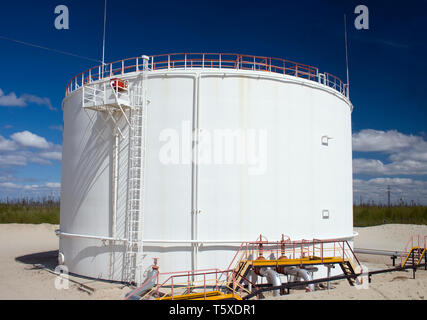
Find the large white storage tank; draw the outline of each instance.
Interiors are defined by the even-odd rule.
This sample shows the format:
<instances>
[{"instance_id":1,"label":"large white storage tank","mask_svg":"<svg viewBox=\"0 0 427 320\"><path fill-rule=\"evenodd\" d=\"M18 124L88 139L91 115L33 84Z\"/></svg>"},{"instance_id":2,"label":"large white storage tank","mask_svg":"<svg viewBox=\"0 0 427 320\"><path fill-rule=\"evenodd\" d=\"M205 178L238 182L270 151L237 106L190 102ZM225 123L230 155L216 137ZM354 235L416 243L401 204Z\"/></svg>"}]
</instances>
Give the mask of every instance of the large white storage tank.
<instances>
[{"instance_id":1,"label":"large white storage tank","mask_svg":"<svg viewBox=\"0 0 427 320\"><path fill-rule=\"evenodd\" d=\"M215 268L226 269L241 242L255 240L261 234L270 240L280 240L282 233L293 239L353 239L352 190L351 103L348 98L346 85L339 79L316 68L279 59L229 54L177 54L128 59L92 69L74 78L69 84L63 104L64 116L60 242L61 257L70 272L95 278L141 282L157 257L161 272ZM131 140L135 138L130 110L138 102L142 109L140 143ZM139 174L141 184L135 189L130 185L135 177L128 158L139 158L137 149L142 150ZM136 219L138 247L135 256L129 255L130 224ZM130 219L132 202L137 201L138 215ZM134 273L129 269L129 261L133 261ZM130 194L137 190L141 198Z\"/></svg>"}]
</instances>

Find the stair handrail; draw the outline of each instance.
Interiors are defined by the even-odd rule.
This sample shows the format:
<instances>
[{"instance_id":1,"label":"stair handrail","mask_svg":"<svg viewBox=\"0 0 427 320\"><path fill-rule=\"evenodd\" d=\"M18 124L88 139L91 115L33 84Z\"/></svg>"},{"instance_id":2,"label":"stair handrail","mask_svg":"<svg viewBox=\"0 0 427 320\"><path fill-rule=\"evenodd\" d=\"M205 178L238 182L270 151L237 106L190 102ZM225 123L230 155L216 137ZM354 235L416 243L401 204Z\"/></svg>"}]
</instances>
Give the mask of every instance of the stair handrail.
<instances>
[{"instance_id":1,"label":"stair handrail","mask_svg":"<svg viewBox=\"0 0 427 320\"><path fill-rule=\"evenodd\" d=\"M349 249L352 255L355 259L357 263L360 267L362 267L360 262L351 246L348 242L349 241L345 241L345 242Z\"/></svg>"},{"instance_id":2,"label":"stair handrail","mask_svg":"<svg viewBox=\"0 0 427 320\"><path fill-rule=\"evenodd\" d=\"M157 276L157 284L152 288L158 293L161 288L167 286L165 285L169 282L173 282L173 278L178 277L188 276L191 275L195 276L198 275L202 275L205 273L220 273L225 272L213 267L212 269L208 269L189 271L167 272L169 273L158 273ZM160 284L159 283L160 276L165 276L168 275L170 276ZM150 292L145 295L141 298L149 298L148 294L150 293L150 296L152 292Z\"/></svg>"},{"instance_id":3,"label":"stair handrail","mask_svg":"<svg viewBox=\"0 0 427 320\"><path fill-rule=\"evenodd\" d=\"M240 253L242 249L245 245L247 243L242 242L240 246L233 258L228 266L227 270L230 270L239 253Z\"/></svg>"},{"instance_id":4,"label":"stair handrail","mask_svg":"<svg viewBox=\"0 0 427 320\"><path fill-rule=\"evenodd\" d=\"M155 278L158 278L158 272L156 272L153 276L147 279L144 283L139 286L134 290L126 295L125 299L123 300L127 300L132 296L139 290ZM155 286L154 284L153 289ZM152 289L151 287L150 291Z\"/></svg>"},{"instance_id":5,"label":"stair handrail","mask_svg":"<svg viewBox=\"0 0 427 320\"><path fill-rule=\"evenodd\" d=\"M237 274L236 273L236 269L241 265L239 264L243 263L248 260L249 254L248 256L249 247L249 243L246 243L246 250L241 253L240 257L232 270L229 266L229 270L231 270L231 275L228 275L225 282L227 287L229 287L227 284L231 282L233 284L233 288L231 288L234 294L235 288L236 278ZM243 281L244 278L245 279L244 275L240 275ZM238 283L242 280L236 282L239 287L240 287L240 283Z\"/></svg>"},{"instance_id":6,"label":"stair handrail","mask_svg":"<svg viewBox=\"0 0 427 320\"><path fill-rule=\"evenodd\" d=\"M215 281L214 285L216 288L221 287L225 287L230 288L234 296L236 293L236 286L240 288L242 291L246 291L248 293L250 292L244 288L244 287L234 280L233 283L232 288L229 287L228 282L229 281L221 281L223 282L218 281L218 277L217 276L215 280L211 279L212 280L206 280L206 275L211 274L215 274L229 272L233 272L233 270L227 270L223 271L217 270L213 272L204 272L195 274L193 275L203 276L203 285L193 285L190 287L197 288L203 288L204 299L205 298L206 300L207 290L207 282L210 282ZM170 277L171 283L171 287L169 291L171 295L173 301L174 292L174 288L180 284L178 282L178 284L173 282L173 279L177 277L184 276L186 275L174 275ZM246 278L242 277L242 278L246 280ZM255 288L257 288L256 285Z\"/></svg>"},{"instance_id":7,"label":"stair handrail","mask_svg":"<svg viewBox=\"0 0 427 320\"><path fill-rule=\"evenodd\" d=\"M185 286L185 287L190 288L199 288L203 287L203 291L205 297L206 299L206 291L207 287L206 282L206 275L216 273L221 271L217 271L213 272L208 272L195 274L193 275L199 276L203 276L203 286L202 285L198 285L196 284L201 282L201 280L192 282L190 286L190 282L187 282L181 283L186 285ZM174 293L174 289L179 286L182 284L178 283L174 282L174 278L186 276L184 274L182 275L177 275L171 276L171 286L170 290L173 300ZM217 286L217 281L215 281L215 286ZM207 281L211 281L210 282L214 281L213 279Z\"/></svg>"},{"instance_id":8,"label":"stair handrail","mask_svg":"<svg viewBox=\"0 0 427 320\"><path fill-rule=\"evenodd\" d=\"M342 255L343 263L347 261L351 264L354 272L356 271L355 268L357 266L360 268L361 272L363 272L363 268L354 251L351 247L347 240L346 240L338 242L338 244L342 251ZM353 261L355 261L357 264L356 266ZM350 251L351 255L347 253Z\"/></svg>"},{"instance_id":9,"label":"stair handrail","mask_svg":"<svg viewBox=\"0 0 427 320\"><path fill-rule=\"evenodd\" d=\"M417 267L421 262L423 258L427 253L427 248L421 248L421 247L417 250L419 250L419 256L417 261L416 263Z\"/></svg>"},{"instance_id":10,"label":"stair handrail","mask_svg":"<svg viewBox=\"0 0 427 320\"><path fill-rule=\"evenodd\" d=\"M411 236L408 241L404 249L401 253L400 258L401 262L401 266L403 266L404 262L406 262L406 259L414 246L414 236Z\"/></svg>"},{"instance_id":11,"label":"stair handrail","mask_svg":"<svg viewBox=\"0 0 427 320\"><path fill-rule=\"evenodd\" d=\"M251 292L242 285L239 283L242 281L235 281L237 280L233 277L232 279L231 286L230 288L230 281L226 281L224 284L224 286L231 290L233 295L235 295L237 290L236 290L237 288L235 287L237 287L249 294ZM249 282L255 289L259 288L252 282L245 277L243 276L240 277L242 278L241 280ZM234 274L233 270L232 273Z\"/></svg>"}]
</instances>

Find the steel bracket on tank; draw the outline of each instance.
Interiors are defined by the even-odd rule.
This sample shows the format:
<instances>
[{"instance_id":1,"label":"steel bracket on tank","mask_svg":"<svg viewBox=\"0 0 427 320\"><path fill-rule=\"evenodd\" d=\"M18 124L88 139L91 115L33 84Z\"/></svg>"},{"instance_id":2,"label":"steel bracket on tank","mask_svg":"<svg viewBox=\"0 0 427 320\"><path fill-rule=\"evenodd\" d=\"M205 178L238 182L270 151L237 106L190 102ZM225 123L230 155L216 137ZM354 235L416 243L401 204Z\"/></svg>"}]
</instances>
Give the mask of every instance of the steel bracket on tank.
<instances>
[{"instance_id":1,"label":"steel bracket on tank","mask_svg":"<svg viewBox=\"0 0 427 320\"><path fill-rule=\"evenodd\" d=\"M324 73L318 73L318 82L322 84L326 84L326 77Z\"/></svg>"},{"instance_id":2,"label":"steel bracket on tank","mask_svg":"<svg viewBox=\"0 0 427 320\"><path fill-rule=\"evenodd\" d=\"M332 140L333 138L326 135L324 136L322 136L321 141L322 145L327 146L329 146L329 140Z\"/></svg>"}]
</instances>

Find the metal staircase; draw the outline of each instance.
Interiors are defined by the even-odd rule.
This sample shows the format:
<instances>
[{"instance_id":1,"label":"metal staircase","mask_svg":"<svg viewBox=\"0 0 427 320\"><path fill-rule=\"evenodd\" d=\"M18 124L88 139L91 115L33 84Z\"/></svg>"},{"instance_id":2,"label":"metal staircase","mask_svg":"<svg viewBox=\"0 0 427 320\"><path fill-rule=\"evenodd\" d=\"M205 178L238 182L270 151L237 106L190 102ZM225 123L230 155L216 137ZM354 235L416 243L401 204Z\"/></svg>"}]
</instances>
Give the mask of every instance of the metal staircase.
<instances>
[{"instance_id":1,"label":"metal staircase","mask_svg":"<svg viewBox=\"0 0 427 320\"><path fill-rule=\"evenodd\" d=\"M424 264L427 271L427 235L423 237L419 235L416 236L411 236L404 249L401 255L401 262L400 267L403 268L408 267L412 267L416 269L421 263L424 258Z\"/></svg>"},{"instance_id":2,"label":"metal staircase","mask_svg":"<svg viewBox=\"0 0 427 320\"><path fill-rule=\"evenodd\" d=\"M248 275L251 270L251 261L249 260L240 260L236 265L236 266L228 278L225 285L228 289L230 289L234 292L244 288L244 281L248 279L247 278Z\"/></svg>"},{"instance_id":3,"label":"metal staircase","mask_svg":"<svg viewBox=\"0 0 427 320\"><path fill-rule=\"evenodd\" d=\"M340 266L344 274L344 275L349 276L355 275L355 271L352 262L351 264L351 260L349 260L339 263ZM354 286L356 282L356 279L351 277L347 277L347 280L351 286Z\"/></svg>"},{"instance_id":4,"label":"metal staircase","mask_svg":"<svg viewBox=\"0 0 427 320\"><path fill-rule=\"evenodd\" d=\"M420 265L420 264L423 259L427 260L427 256L426 253L427 249L422 247L412 247L410 251L401 265L402 267L411 266L415 267Z\"/></svg>"}]
</instances>

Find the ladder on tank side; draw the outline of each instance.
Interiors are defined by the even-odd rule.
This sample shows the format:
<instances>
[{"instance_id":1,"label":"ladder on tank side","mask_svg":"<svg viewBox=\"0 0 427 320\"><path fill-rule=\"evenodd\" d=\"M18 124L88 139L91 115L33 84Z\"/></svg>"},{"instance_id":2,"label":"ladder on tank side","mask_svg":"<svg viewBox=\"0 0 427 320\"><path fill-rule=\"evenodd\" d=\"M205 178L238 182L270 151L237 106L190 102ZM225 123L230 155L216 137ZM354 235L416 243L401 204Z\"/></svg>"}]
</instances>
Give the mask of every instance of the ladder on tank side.
<instances>
[{"instance_id":1,"label":"ladder on tank side","mask_svg":"<svg viewBox=\"0 0 427 320\"><path fill-rule=\"evenodd\" d=\"M142 276L142 229L143 207L144 179L145 155L145 115L148 102L146 85L148 66L148 56L142 56L143 62L143 70L136 80L135 84L130 87L129 82L120 77L110 78L103 82L97 82L85 83L82 89L82 107L93 126L92 128L97 131L97 135L104 140L102 126L96 125L99 116L105 125L111 120L113 127L113 135L118 133L122 141L128 139L129 143L128 168L128 178L126 208L125 237L127 241L125 247L123 273L123 281L140 284ZM112 199L117 198L115 182L113 180L112 191ZM125 119L124 126L128 126L128 135L125 135L124 127L120 125L121 118ZM120 169L114 166L113 171Z\"/></svg>"},{"instance_id":2,"label":"ladder on tank side","mask_svg":"<svg viewBox=\"0 0 427 320\"><path fill-rule=\"evenodd\" d=\"M148 65L148 57L143 56L144 60L142 78L138 78L132 96L132 107L130 111L129 151L128 168L128 190L126 232L127 230L127 240L125 256L125 264L124 268L126 281L130 283L134 282L139 285L142 281L142 256L143 252L142 237L143 207L145 157L145 131L147 99L147 90L146 86Z\"/></svg>"}]
</instances>

